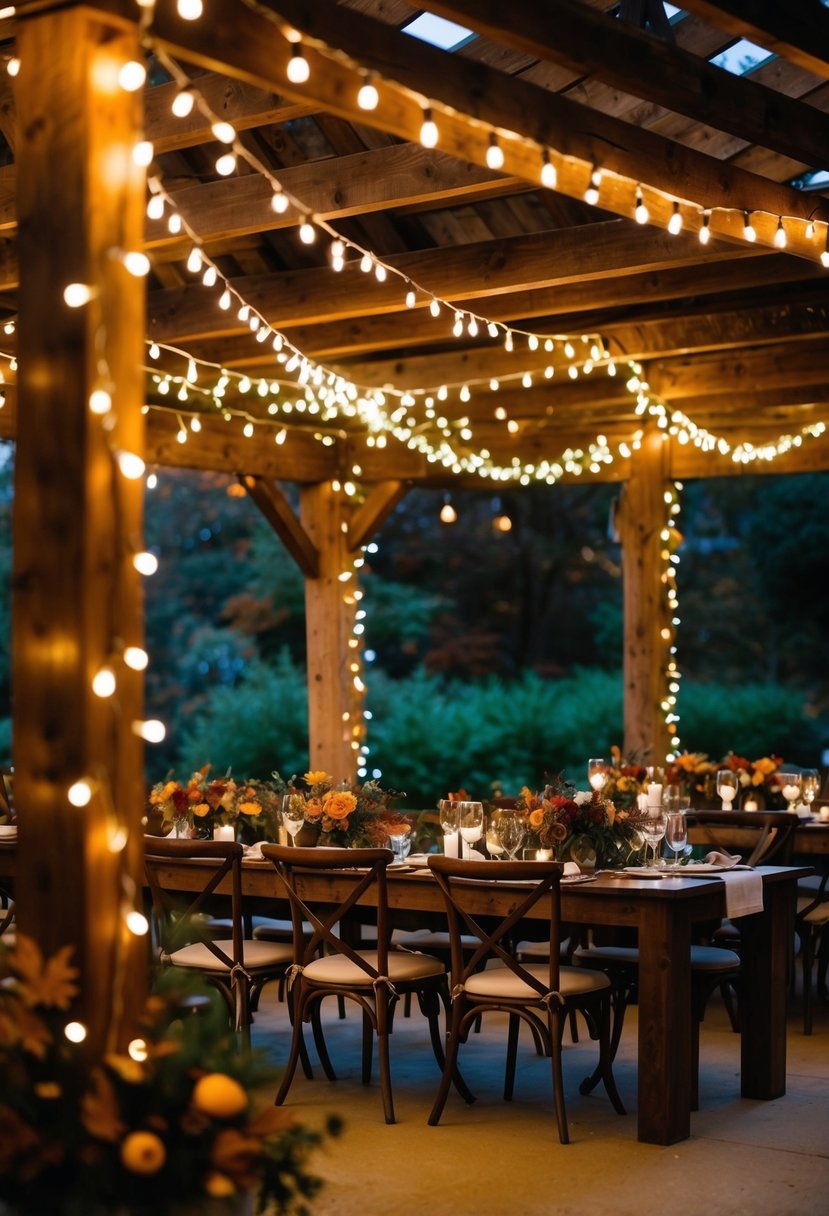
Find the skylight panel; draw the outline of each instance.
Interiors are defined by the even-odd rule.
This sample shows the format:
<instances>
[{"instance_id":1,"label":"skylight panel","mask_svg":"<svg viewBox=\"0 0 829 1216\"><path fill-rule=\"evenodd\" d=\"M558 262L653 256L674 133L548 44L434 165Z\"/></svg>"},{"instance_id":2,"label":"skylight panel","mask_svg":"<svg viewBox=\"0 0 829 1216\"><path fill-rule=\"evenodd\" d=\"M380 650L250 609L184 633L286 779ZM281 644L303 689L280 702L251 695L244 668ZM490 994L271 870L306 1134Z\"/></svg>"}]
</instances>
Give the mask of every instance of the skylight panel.
<instances>
[{"instance_id":1,"label":"skylight panel","mask_svg":"<svg viewBox=\"0 0 829 1216\"><path fill-rule=\"evenodd\" d=\"M685 11L678 7L669 3L664 3L663 6L666 16L671 24L674 24L687 15Z\"/></svg>"},{"instance_id":2,"label":"skylight panel","mask_svg":"<svg viewBox=\"0 0 829 1216\"><path fill-rule=\"evenodd\" d=\"M455 51L476 37L472 31L456 23L430 13L423 13L408 24L401 27L402 31L443 50Z\"/></svg>"},{"instance_id":3,"label":"skylight panel","mask_svg":"<svg viewBox=\"0 0 829 1216\"><path fill-rule=\"evenodd\" d=\"M823 169L815 169L799 175L791 179L788 184L797 189L805 191L815 191L819 190L824 191L829 187L829 170Z\"/></svg>"},{"instance_id":4,"label":"skylight panel","mask_svg":"<svg viewBox=\"0 0 829 1216\"><path fill-rule=\"evenodd\" d=\"M731 46L710 59L710 63L727 71L734 75L743 76L753 71L761 65L777 57L765 48L752 43L746 39L740 39Z\"/></svg>"}]
</instances>

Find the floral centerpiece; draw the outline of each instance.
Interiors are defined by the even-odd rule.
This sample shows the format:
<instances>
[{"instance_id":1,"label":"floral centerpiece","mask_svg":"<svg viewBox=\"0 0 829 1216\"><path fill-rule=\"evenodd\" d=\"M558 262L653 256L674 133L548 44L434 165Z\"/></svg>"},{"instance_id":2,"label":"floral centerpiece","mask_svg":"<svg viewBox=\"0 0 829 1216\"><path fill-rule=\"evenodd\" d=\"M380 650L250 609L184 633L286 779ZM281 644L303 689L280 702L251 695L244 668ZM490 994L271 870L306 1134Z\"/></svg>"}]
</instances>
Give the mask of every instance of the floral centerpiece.
<instances>
[{"instance_id":1,"label":"floral centerpiece","mask_svg":"<svg viewBox=\"0 0 829 1216\"><path fill-rule=\"evenodd\" d=\"M604 797L610 799L618 810L637 806L637 795L647 791L648 778L647 767L634 757L623 757L621 750L617 745L611 747L612 762L606 771L607 780L602 790Z\"/></svg>"},{"instance_id":2,"label":"floral centerpiece","mask_svg":"<svg viewBox=\"0 0 829 1216\"><path fill-rule=\"evenodd\" d=\"M155 784L149 795L149 806L161 814L162 825L180 835L190 835L194 830L199 834L211 835L214 827L231 825L236 835L244 840L275 840L280 794L273 783L256 779L236 781L228 774L218 778L210 778L210 766L206 765L191 776L185 785L171 779Z\"/></svg>"},{"instance_id":3,"label":"floral centerpiece","mask_svg":"<svg viewBox=\"0 0 829 1216\"><path fill-rule=\"evenodd\" d=\"M346 847L382 847L388 844L388 836L409 831L412 825L406 817L392 808L391 802L406 795L396 791L384 790L374 780L363 783L336 782L332 776L322 770L311 770L303 775L304 787L297 786L293 777L288 784L276 773L272 774L276 785L286 793L301 796L304 800L305 823L319 829L319 844Z\"/></svg>"},{"instance_id":4,"label":"floral centerpiece","mask_svg":"<svg viewBox=\"0 0 829 1216\"><path fill-rule=\"evenodd\" d=\"M194 996L178 979L149 999L139 1034L125 1055L113 1053L90 1065L86 1049L65 1035L66 1011L77 993L77 971L70 964L71 947L65 947L47 961L33 940L19 934L13 949L0 948L0 1199L11 1214L48 1213L52 1216L81 1216L109 1212L125 1216L166 1216L188 1210L231 1214L246 1195L258 1194L260 1211L308 1216L306 1201L321 1185L306 1169L309 1155L322 1136L306 1130L270 1103L256 1111L249 1090L264 1079L255 1059L240 1052L227 1031L227 1017L219 997L202 996L202 1011L180 1016ZM335 1119L327 1129L332 1135L339 1129Z\"/></svg>"},{"instance_id":5,"label":"floral centerpiece","mask_svg":"<svg viewBox=\"0 0 829 1216\"><path fill-rule=\"evenodd\" d=\"M666 783L680 785L685 793L691 794L692 802L718 803L716 792L716 772L722 769L728 769L736 773L741 791L760 794L772 801L782 800L778 775L784 759L775 755L767 755L751 760L730 750L719 762L710 761L706 753L681 753L666 768Z\"/></svg>"},{"instance_id":6,"label":"floral centerpiece","mask_svg":"<svg viewBox=\"0 0 829 1216\"><path fill-rule=\"evenodd\" d=\"M530 831L536 835L540 846L551 850L555 860L575 860L581 865L594 864L604 868L624 865L643 846L638 825L642 815L636 807L620 808L602 791L577 791L576 787L559 777L547 785L540 793L531 791L525 785L516 801L516 807L525 813Z\"/></svg>"}]
</instances>

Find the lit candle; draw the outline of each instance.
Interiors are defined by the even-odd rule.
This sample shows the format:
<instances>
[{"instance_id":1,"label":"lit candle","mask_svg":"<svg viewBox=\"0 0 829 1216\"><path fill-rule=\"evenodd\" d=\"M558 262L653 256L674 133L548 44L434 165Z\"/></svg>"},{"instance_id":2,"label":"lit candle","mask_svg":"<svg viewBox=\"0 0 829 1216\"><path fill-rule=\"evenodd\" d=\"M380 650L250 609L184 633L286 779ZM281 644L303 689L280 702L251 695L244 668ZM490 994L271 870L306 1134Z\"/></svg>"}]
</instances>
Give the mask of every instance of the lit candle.
<instances>
[{"instance_id":1,"label":"lit candle","mask_svg":"<svg viewBox=\"0 0 829 1216\"><path fill-rule=\"evenodd\" d=\"M758 810L758 804L756 800L752 798L747 798L743 805L743 810L751 812Z\"/></svg>"},{"instance_id":2,"label":"lit candle","mask_svg":"<svg viewBox=\"0 0 829 1216\"><path fill-rule=\"evenodd\" d=\"M662 792L662 785L659 783L649 783L647 789L647 802L648 806L661 806Z\"/></svg>"},{"instance_id":3,"label":"lit candle","mask_svg":"<svg viewBox=\"0 0 829 1216\"><path fill-rule=\"evenodd\" d=\"M648 808L648 795L645 793L641 793L637 795L637 805L640 812L645 812Z\"/></svg>"},{"instance_id":4,"label":"lit candle","mask_svg":"<svg viewBox=\"0 0 829 1216\"><path fill-rule=\"evenodd\" d=\"M235 841L235 832L232 825L220 825L213 828L213 840Z\"/></svg>"},{"instance_id":5,"label":"lit candle","mask_svg":"<svg viewBox=\"0 0 829 1216\"><path fill-rule=\"evenodd\" d=\"M599 772L595 772L589 776L589 783L593 789L597 791L604 787L606 780L605 774Z\"/></svg>"},{"instance_id":6,"label":"lit candle","mask_svg":"<svg viewBox=\"0 0 829 1216\"><path fill-rule=\"evenodd\" d=\"M444 855L450 857L458 858L459 854L459 832L448 832L444 834Z\"/></svg>"},{"instance_id":7,"label":"lit candle","mask_svg":"<svg viewBox=\"0 0 829 1216\"><path fill-rule=\"evenodd\" d=\"M544 848L539 848L536 852L536 861L552 861L552 850Z\"/></svg>"}]
</instances>

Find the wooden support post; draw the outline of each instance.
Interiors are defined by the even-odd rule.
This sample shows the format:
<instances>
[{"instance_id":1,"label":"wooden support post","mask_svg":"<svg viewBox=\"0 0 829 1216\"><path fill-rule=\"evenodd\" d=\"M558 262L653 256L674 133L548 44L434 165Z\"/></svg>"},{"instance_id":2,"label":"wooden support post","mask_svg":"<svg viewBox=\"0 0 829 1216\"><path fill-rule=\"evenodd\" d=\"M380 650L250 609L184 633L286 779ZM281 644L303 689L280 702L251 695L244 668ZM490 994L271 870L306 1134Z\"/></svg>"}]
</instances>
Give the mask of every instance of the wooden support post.
<instances>
[{"instance_id":1,"label":"wooden support post","mask_svg":"<svg viewBox=\"0 0 829 1216\"><path fill-rule=\"evenodd\" d=\"M135 23L85 7L68 7L20 20L17 51L24 66L17 81L19 250L23 272L19 300L19 396L14 523L13 644L15 798L19 815L18 903L20 931L34 937L46 954L71 942L82 988L71 1014L86 1023L91 1055L123 1045L140 1005L146 974L146 943L127 932L123 913L140 894L141 818L143 807L142 744L130 728L141 716L143 676L123 663L124 646L142 646L140 591L131 556L140 545L142 481L125 478L118 454L142 452L144 283L128 273L117 251L141 250L145 178L131 158L141 127L140 93L126 93L117 82L122 64L141 57ZM92 677L108 665L118 681L114 696L104 700L92 693ZM89 285L93 299L83 308L67 308L63 291L70 282ZM72 805L67 791L83 778L93 790L87 806ZM98 388L111 394L112 408L105 414L90 410L90 395Z\"/></svg>"},{"instance_id":2,"label":"wooden support post","mask_svg":"<svg viewBox=\"0 0 829 1216\"><path fill-rule=\"evenodd\" d=\"M361 663L357 648L349 645L359 589L352 556L348 547L346 529L348 514L342 491L334 490L331 481L301 488L300 506L301 524L319 554L319 572L317 578L306 578L306 618L310 769L327 771L337 779L353 779L356 774L360 735L353 732L362 729L362 693L360 675ZM351 671L351 663L357 664L357 671Z\"/></svg>"},{"instance_id":3,"label":"wooden support post","mask_svg":"<svg viewBox=\"0 0 829 1216\"><path fill-rule=\"evenodd\" d=\"M657 430L647 431L639 451L633 453L630 463L630 475L622 494L616 522L622 544L624 624L624 752L648 754L650 764L662 764L669 749L670 736L661 704L667 693L666 668L670 658L671 632L663 574L665 563L661 556L666 546L662 536L668 514L665 493L669 485L667 478L669 447Z\"/></svg>"}]
</instances>

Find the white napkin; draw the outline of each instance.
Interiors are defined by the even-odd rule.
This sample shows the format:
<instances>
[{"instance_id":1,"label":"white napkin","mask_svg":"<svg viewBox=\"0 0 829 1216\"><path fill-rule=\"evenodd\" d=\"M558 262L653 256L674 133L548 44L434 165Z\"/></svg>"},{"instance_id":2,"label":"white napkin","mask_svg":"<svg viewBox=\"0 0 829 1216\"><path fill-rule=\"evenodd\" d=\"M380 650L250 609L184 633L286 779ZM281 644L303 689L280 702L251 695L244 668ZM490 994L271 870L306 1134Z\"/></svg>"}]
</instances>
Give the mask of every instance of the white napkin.
<instances>
[{"instance_id":1,"label":"white napkin","mask_svg":"<svg viewBox=\"0 0 829 1216\"><path fill-rule=\"evenodd\" d=\"M729 869L720 875L725 884L726 914L729 920L763 911L763 880L759 873L749 870L742 870L738 872L734 869L740 862L740 857L713 850L706 855L705 862L725 866Z\"/></svg>"},{"instance_id":2,"label":"white napkin","mask_svg":"<svg viewBox=\"0 0 829 1216\"><path fill-rule=\"evenodd\" d=\"M263 860L263 856L261 852L261 844L264 842L256 842L252 844L244 846L244 857L248 859L257 860Z\"/></svg>"},{"instance_id":3,"label":"white napkin","mask_svg":"<svg viewBox=\"0 0 829 1216\"><path fill-rule=\"evenodd\" d=\"M580 867L576 862L570 861L566 861L564 864L563 875L564 877L576 875L581 873Z\"/></svg>"}]
</instances>

